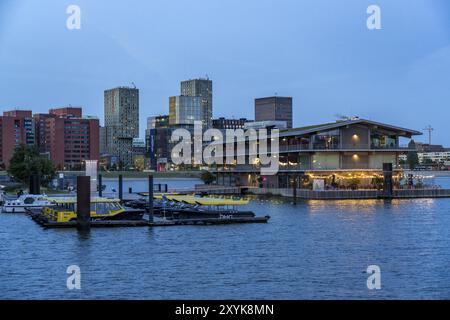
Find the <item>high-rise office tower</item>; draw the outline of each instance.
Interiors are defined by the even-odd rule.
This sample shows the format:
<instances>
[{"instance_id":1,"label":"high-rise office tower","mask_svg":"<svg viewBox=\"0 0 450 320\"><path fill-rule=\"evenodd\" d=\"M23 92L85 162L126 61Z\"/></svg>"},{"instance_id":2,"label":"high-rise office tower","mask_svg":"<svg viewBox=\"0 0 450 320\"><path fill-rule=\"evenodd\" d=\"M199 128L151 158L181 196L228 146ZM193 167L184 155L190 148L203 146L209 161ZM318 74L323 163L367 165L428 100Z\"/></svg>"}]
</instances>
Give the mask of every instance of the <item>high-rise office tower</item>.
<instances>
[{"instance_id":1,"label":"high-rise office tower","mask_svg":"<svg viewBox=\"0 0 450 320\"><path fill-rule=\"evenodd\" d=\"M266 121L286 121L287 124L287 128L292 128L293 122L292 101L292 97L282 97L275 96L269 97L255 99L255 122Z\"/></svg>"},{"instance_id":2,"label":"high-rise office tower","mask_svg":"<svg viewBox=\"0 0 450 320\"><path fill-rule=\"evenodd\" d=\"M118 157L119 163L122 167L129 167L133 165L133 156L132 152L133 146L133 139L139 137L139 89L127 87L118 87L104 91L104 109L105 117L104 132L106 151Z\"/></svg>"},{"instance_id":3,"label":"high-rise office tower","mask_svg":"<svg viewBox=\"0 0 450 320\"><path fill-rule=\"evenodd\" d=\"M147 154L150 159L150 168L159 171L165 171L167 165L169 161L170 155L171 146L170 141L172 130L173 128L169 126L169 115L162 115L160 116L153 116L147 118L146 140L146 144Z\"/></svg>"},{"instance_id":4,"label":"high-rise office tower","mask_svg":"<svg viewBox=\"0 0 450 320\"><path fill-rule=\"evenodd\" d=\"M213 98L212 81L207 79L198 78L200 79L194 79L183 81L181 83L181 96L201 97L202 118L205 128L209 128L212 127L213 107Z\"/></svg>"}]
</instances>

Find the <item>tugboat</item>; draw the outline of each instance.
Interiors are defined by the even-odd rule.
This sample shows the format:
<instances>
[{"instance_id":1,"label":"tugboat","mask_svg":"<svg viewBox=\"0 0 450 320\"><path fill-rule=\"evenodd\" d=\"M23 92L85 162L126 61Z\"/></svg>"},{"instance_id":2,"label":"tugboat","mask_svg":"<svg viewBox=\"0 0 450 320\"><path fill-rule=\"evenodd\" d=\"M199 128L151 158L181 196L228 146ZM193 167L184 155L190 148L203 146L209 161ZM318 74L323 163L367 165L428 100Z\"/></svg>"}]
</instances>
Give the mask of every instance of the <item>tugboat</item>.
<instances>
[{"instance_id":1,"label":"tugboat","mask_svg":"<svg viewBox=\"0 0 450 320\"><path fill-rule=\"evenodd\" d=\"M130 220L134 221L137 220L142 220L145 210L135 209L123 207L120 203L120 199L106 198L97 197L91 199L91 221ZM59 198L48 198L52 205L43 207L40 212L36 212L36 210L28 210L33 215L50 222L67 222L76 221L77 217L77 201L75 197L66 198L63 197Z\"/></svg>"},{"instance_id":2,"label":"tugboat","mask_svg":"<svg viewBox=\"0 0 450 320\"><path fill-rule=\"evenodd\" d=\"M9 199L5 197L3 199L4 203L2 207L2 212L11 213L25 213L27 209L40 209L45 206L49 206L52 204L45 195L36 195L24 194L15 199Z\"/></svg>"}]
</instances>

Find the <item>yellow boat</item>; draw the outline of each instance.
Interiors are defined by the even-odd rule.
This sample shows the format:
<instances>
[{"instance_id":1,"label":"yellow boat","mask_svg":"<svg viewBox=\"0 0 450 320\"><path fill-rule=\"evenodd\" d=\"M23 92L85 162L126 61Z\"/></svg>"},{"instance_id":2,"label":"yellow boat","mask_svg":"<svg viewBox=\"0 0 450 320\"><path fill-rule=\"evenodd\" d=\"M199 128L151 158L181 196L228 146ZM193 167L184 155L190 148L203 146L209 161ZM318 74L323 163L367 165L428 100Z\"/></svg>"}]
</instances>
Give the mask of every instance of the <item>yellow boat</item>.
<instances>
[{"instance_id":1,"label":"yellow boat","mask_svg":"<svg viewBox=\"0 0 450 320\"><path fill-rule=\"evenodd\" d=\"M99 197L91 198L91 210L90 214L93 221L100 220L139 220L143 218L144 210L125 208L120 204L120 199L105 198ZM54 197L52 198L48 198L52 205L43 207L42 209L42 213L48 220L56 222L64 222L75 221L77 218L77 201L76 197Z\"/></svg>"},{"instance_id":2,"label":"yellow boat","mask_svg":"<svg viewBox=\"0 0 450 320\"><path fill-rule=\"evenodd\" d=\"M250 201L247 199L230 197L230 198L223 197L203 196L204 197L193 195L183 195L163 194L161 195L155 195L154 198L157 199L162 199L164 197L171 201L175 201L182 202L194 205L198 204L206 206L224 206L247 205Z\"/></svg>"}]
</instances>

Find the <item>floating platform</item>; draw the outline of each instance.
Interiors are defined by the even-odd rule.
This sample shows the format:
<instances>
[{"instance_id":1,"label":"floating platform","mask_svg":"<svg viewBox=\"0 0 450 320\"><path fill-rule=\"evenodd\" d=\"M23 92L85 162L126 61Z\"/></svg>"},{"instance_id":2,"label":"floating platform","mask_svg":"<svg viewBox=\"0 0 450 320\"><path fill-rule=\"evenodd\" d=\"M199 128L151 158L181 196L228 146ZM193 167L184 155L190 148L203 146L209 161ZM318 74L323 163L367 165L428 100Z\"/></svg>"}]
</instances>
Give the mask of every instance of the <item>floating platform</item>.
<instances>
[{"instance_id":1,"label":"floating platform","mask_svg":"<svg viewBox=\"0 0 450 320\"><path fill-rule=\"evenodd\" d=\"M148 220L99 220L97 221L91 221L90 226L93 228L103 228L126 227L143 227L148 226ZM63 222L58 222L50 221L39 212L28 211L28 215L37 223L45 228L77 228L77 221Z\"/></svg>"},{"instance_id":2,"label":"floating platform","mask_svg":"<svg viewBox=\"0 0 450 320\"><path fill-rule=\"evenodd\" d=\"M147 223L152 227L176 226L187 225L209 225L232 224L255 223L267 223L271 216L265 216L263 217L253 217L231 218L213 218L191 219L184 219L164 220L151 222Z\"/></svg>"},{"instance_id":3,"label":"floating platform","mask_svg":"<svg viewBox=\"0 0 450 320\"><path fill-rule=\"evenodd\" d=\"M231 218L212 218L190 219L158 220L151 222L147 220L107 220L91 221L90 226L93 228L103 228L126 227L160 227L198 225L217 225L232 224L255 223L267 223L271 216L266 216L264 217L253 217ZM45 228L77 228L77 221L65 222L58 222L50 221L38 211L28 211L28 215L38 224Z\"/></svg>"}]
</instances>

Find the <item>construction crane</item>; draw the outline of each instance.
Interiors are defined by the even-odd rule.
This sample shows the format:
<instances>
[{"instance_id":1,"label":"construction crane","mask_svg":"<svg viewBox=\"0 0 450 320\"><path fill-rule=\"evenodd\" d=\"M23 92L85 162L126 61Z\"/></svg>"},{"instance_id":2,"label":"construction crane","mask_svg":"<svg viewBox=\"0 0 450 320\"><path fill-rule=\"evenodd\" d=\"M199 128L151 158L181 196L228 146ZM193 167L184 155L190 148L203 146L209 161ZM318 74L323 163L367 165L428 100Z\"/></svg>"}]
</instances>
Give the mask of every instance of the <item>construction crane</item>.
<instances>
[{"instance_id":1,"label":"construction crane","mask_svg":"<svg viewBox=\"0 0 450 320\"><path fill-rule=\"evenodd\" d=\"M429 140L429 145L431 145L432 139L432 133L434 130L431 125L428 125L427 127L423 129L423 131L427 131L428 132Z\"/></svg>"}]
</instances>

